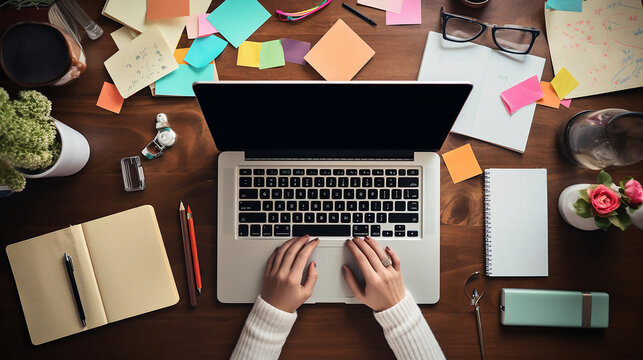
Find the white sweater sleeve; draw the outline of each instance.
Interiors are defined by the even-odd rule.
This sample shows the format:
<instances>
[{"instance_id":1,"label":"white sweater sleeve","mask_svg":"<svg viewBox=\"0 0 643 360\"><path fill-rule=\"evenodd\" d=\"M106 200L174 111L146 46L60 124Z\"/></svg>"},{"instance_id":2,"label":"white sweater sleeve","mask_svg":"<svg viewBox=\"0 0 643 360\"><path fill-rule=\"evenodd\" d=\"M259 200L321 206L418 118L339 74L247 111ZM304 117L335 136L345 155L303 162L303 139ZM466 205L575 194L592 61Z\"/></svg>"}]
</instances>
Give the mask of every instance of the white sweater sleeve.
<instances>
[{"instance_id":1,"label":"white sweater sleeve","mask_svg":"<svg viewBox=\"0 0 643 360\"><path fill-rule=\"evenodd\" d=\"M234 360L239 359L256 359L267 360L278 359L287 337L297 317L297 313L290 313L277 309L258 296L256 301L247 319L239 339L230 359Z\"/></svg>"},{"instance_id":2,"label":"white sweater sleeve","mask_svg":"<svg viewBox=\"0 0 643 360\"><path fill-rule=\"evenodd\" d=\"M408 290L404 299L389 309L379 312L374 312L375 319L379 322L383 329L386 340L393 351L398 360L437 359L446 359L439 345L427 323L420 309L411 295Z\"/></svg>"}]
</instances>

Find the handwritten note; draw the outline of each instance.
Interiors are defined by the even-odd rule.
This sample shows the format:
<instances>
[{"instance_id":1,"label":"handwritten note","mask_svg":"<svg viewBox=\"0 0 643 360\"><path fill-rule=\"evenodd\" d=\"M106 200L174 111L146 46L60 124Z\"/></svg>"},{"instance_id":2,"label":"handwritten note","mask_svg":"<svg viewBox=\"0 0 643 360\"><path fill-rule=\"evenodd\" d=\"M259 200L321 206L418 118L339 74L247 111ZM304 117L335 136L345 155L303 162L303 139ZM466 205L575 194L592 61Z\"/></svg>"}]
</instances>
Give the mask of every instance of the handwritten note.
<instances>
[{"instance_id":1,"label":"handwritten note","mask_svg":"<svg viewBox=\"0 0 643 360\"><path fill-rule=\"evenodd\" d=\"M512 114L521 108L543 98L544 94L542 90L537 76L535 75L519 83L504 91L500 95L502 100L508 112Z\"/></svg>"},{"instance_id":2,"label":"handwritten note","mask_svg":"<svg viewBox=\"0 0 643 360\"><path fill-rule=\"evenodd\" d=\"M556 74L565 66L581 84L566 97L575 98L634 88L643 86L643 9L640 0L594 0L583 2L582 12L545 10L545 16L549 46L554 70Z\"/></svg>"},{"instance_id":3,"label":"handwritten note","mask_svg":"<svg viewBox=\"0 0 643 360\"><path fill-rule=\"evenodd\" d=\"M157 27L152 27L128 43L121 49L105 61L104 65L123 98L127 98L143 88L147 86L178 68L178 64L175 60L172 52L169 48L161 33Z\"/></svg>"}]
</instances>

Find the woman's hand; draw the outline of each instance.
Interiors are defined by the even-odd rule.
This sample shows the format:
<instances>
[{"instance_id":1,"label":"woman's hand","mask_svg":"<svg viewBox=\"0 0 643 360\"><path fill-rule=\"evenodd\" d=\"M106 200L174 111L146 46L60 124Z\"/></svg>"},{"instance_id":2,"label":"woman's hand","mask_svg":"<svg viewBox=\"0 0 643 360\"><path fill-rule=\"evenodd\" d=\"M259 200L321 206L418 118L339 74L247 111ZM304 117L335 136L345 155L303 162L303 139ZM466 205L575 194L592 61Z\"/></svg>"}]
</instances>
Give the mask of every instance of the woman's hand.
<instances>
[{"instance_id":1,"label":"woman's hand","mask_svg":"<svg viewBox=\"0 0 643 360\"><path fill-rule=\"evenodd\" d=\"M364 287L360 286L350 268L346 265L342 265L342 270L345 280L357 299L374 310L379 312L387 309L393 306L403 299L406 295L401 273L400 268L400 260L396 253L387 246L385 250L373 239L367 236L363 239L359 238L354 238L351 240L346 240L345 244L351 252L363 274L366 283ZM385 259L390 260L390 265L385 267L382 261Z\"/></svg>"},{"instance_id":2,"label":"woman's hand","mask_svg":"<svg viewBox=\"0 0 643 360\"><path fill-rule=\"evenodd\" d=\"M315 261L311 262L308 267L308 274L304 285L301 285L303 271L310 256L313 251L319 243L319 238L309 241L310 236L306 236L292 238L275 250L268 260L266 266L263 279L263 286L261 294L262 299L278 309L288 312L293 313L311 296L318 276Z\"/></svg>"}]
</instances>

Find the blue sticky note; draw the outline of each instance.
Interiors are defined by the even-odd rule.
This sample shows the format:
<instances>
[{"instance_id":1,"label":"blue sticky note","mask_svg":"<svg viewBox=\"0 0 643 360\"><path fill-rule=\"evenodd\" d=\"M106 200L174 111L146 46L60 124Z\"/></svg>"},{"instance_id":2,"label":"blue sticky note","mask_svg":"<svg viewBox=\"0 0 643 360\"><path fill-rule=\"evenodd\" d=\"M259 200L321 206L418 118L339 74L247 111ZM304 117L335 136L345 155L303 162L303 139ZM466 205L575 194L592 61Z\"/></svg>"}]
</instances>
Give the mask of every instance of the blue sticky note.
<instances>
[{"instance_id":1,"label":"blue sticky note","mask_svg":"<svg viewBox=\"0 0 643 360\"><path fill-rule=\"evenodd\" d=\"M552 9L564 11L582 12L582 0L547 0L546 5L546 9Z\"/></svg>"},{"instance_id":2,"label":"blue sticky note","mask_svg":"<svg viewBox=\"0 0 643 360\"><path fill-rule=\"evenodd\" d=\"M185 62L197 68L204 67L217 57L224 49L227 45L226 41L214 35L195 39L189 49L184 59Z\"/></svg>"},{"instance_id":3,"label":"blue sticky note","mask_svg":"<svg viewBox=\"0 0 643 360\"><path fill-rule=\"evenodd\" d=\"M256 0L226 0L207 16L207 20L218 30L221 35L236 48L247 39L270 17L270 13Z\"/></svg>"},{"instance_id":4,"label":"blue sticky note","mask_svg":"<svg viewBox=\"0 0 643 360\"><path fill-rule=\"evenodd\" d=\"M192 87L193 82L198 81L213 81L215 74L214 64L208 64L207 66L200 68L196 68L189 65L179 64L179 68L167 75L157 81L155 87L155 94L158 95L181 96L195 96Z\"/></svg>"}]
</instances>

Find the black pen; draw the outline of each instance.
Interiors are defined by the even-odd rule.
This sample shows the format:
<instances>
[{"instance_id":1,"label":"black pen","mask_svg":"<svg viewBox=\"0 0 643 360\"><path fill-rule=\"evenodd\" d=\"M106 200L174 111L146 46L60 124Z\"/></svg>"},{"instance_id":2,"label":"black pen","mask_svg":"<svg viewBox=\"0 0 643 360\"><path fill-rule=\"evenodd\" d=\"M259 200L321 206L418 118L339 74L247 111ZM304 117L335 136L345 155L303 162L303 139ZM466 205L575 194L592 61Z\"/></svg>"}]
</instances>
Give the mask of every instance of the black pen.
<instances>
[{"instance_id":1,"label":"black pen","mask_svg":"<svg viewBox=\"0 0 643 360\"><path fill-rule=\"evenodd\" d=\"M377 26L377 24L372 20L359 12L351 7L344 3L342 3L342 6L365 21L372 25Z\"/></svg>"},{"instance_id":2,"label":"black pen","mask_svg":"<svg viewBox=\"0 0 643 360\"><path fill-rule=\"evenodd\" d=\"M74 272L74 268L73 264L72 259L67 253L64 253L64 258L65 264L70 281L78 312L83 326L86 326L85 314L82 305L78 289L75 278L73 272Z\"/></svg>"}]
</instances>

